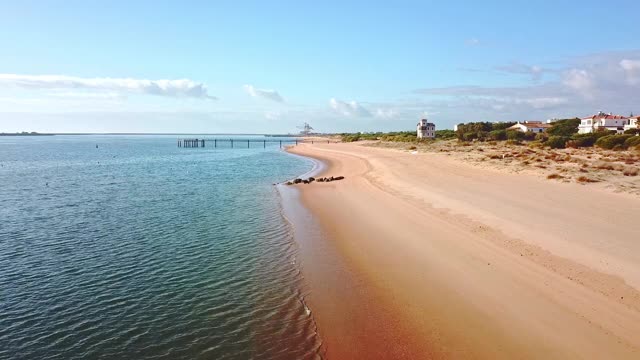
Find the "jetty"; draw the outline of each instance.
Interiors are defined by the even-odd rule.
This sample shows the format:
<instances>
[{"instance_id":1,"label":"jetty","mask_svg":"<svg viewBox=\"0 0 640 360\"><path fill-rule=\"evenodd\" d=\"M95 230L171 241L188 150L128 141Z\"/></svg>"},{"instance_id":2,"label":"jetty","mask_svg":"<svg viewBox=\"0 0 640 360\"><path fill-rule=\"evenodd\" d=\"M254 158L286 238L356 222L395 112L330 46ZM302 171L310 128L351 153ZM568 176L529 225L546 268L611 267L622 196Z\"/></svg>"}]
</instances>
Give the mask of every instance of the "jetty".
<instances>
[{"instance_id":1,"label":"jetty","mask_svg":"<svg viewBox=\"0 0 640 360\"><path fill-rule=\"evenodd\" d=\"M322 143L326 141L316 139L312 140L296 138L290 139L251 139L229 138L221 138L205 139L193 138L191 139L178 139L177 143L178 147L189 148L200 148L211 147L216 148L221 147L228 148L232 148L236 147L241 148L246 148L255 147L260 145L264 148L266 148L268 143L271 144L279 144L280 149L284 145L290 144L309 143L314 144L315 142ZM336 142L328 139L327 138L326 143Z\"/></svg>"}]
</instances>

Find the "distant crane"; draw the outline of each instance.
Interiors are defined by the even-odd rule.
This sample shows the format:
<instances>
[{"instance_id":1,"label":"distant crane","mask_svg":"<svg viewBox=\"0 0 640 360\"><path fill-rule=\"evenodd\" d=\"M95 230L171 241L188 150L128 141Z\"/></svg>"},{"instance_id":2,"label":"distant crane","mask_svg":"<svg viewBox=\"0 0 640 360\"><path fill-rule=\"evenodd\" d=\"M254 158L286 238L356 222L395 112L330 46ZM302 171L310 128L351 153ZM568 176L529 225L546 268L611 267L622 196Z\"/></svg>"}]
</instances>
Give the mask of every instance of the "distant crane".
<instances>
[{"instance_id":1,"label":"distant crane","mask_svg":"<svg viewBox=\"0 0 640 360\"><path fill-rule=\"evenodd\" d=\"M310 135L312 130L314 130L309 124L305 122L303 125L297 126L298 129L302 129L300 132L300 134L306 136Z\"/></svg>"}]
</instances>

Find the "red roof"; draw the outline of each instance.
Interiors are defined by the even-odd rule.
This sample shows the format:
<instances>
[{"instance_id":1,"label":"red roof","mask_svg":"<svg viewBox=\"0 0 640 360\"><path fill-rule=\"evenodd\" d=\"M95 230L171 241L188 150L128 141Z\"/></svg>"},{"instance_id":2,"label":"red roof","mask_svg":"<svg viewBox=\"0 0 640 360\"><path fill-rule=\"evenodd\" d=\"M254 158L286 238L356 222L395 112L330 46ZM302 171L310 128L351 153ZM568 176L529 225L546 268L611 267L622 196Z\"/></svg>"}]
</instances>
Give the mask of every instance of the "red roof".
<instances>
[{"instance_id":1,"label":"red roof","mask_svg":"<svg viewBox=\"0 0 640 360\"><path fill-rule=\"evenodd\" d=\"M600 113L589 117L583 118L583 120L592 119L608 119L606 120L613 119L627 119L627 116L608 114Z\"/></svg>"}]
</instances>

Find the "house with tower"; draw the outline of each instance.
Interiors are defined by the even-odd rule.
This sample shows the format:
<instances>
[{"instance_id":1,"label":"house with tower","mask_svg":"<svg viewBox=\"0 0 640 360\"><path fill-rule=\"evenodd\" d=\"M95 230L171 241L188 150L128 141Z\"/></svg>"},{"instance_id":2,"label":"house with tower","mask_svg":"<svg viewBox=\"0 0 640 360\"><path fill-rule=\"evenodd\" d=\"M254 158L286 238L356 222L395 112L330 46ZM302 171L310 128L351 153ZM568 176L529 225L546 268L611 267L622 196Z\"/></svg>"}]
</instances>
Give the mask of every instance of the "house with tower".
<instances>
[{"instance_id":1,"label":"house with tower","mask_svg":"<svg viewBox=\"0 0 640 360\"><path fill-rule=\"evenodd\" d=\"M431 139L435 138L435 125L434 123L430 123L427 119L421 119L417 125L417 136L419 139L428 138L426 139Z\"/></svg>"}]
</instances>

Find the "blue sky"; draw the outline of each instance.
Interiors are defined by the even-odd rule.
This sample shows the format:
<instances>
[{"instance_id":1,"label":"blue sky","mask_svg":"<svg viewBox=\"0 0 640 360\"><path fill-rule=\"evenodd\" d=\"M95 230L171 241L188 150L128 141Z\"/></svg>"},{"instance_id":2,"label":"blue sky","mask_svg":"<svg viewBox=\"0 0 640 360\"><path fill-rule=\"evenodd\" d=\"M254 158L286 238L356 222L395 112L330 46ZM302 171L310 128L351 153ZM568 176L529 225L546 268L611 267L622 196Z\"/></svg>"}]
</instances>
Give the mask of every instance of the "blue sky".
<instances>
[{"instance_id":1,"label":"blue sky","mask_svg":"<svg viewBox=\"0 0 640 360\"><path fill-rule=\"evenodd\" d=\"M377 5L371 2L324 2L99 1L0 1L0 131L121 132L246 132L269 133L296 131L296 125L308 120L320 132L412 129L419 118L426 116L443 129L464 121L523 120L584 116L601 110L619 113L640 112L640 1L496 1L396 2Z\"/></svg>"}]
</instances>

